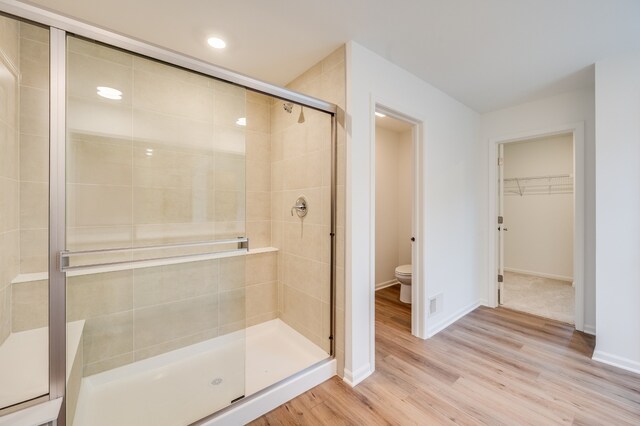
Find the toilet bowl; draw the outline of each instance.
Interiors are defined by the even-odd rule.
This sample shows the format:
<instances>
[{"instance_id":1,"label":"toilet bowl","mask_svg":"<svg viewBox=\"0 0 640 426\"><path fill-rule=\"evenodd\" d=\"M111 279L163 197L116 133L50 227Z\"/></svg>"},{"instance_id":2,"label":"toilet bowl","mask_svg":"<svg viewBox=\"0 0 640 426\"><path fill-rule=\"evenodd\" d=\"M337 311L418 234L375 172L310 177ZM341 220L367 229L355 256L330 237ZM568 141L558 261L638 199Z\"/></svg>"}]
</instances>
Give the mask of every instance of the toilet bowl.
<instances>
[{"instance_id":1,"label":"toilet bowl","mask_svg":"<svg viewBox=\"0 0 640 426\"><path fill-rule=\"evenodd\" d=\"M395 272L395 278L399 281L401 285L400 298L399 298L401 302L410 304L412 299L411 296L412 267L412 265L407 264L409 265L403 265L396 267Z\"/></svg>"}]
</instances>

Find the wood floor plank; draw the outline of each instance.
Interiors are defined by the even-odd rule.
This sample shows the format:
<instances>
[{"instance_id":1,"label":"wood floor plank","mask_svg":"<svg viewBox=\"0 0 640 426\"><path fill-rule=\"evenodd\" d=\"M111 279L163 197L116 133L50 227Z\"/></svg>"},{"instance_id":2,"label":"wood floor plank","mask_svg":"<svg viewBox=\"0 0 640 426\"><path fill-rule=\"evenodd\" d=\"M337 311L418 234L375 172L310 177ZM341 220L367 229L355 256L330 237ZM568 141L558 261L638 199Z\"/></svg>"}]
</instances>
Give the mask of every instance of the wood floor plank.
<instances>
[{"instance_id":1,"label":"wood floor plank","mask_svg":"<svg viewBox=\"0 0 640 426\"><path fill-rule=\"evenodd\" d=\"M335 377L256 420L252 425L471 425L555 424L594 425L640 425L640 376L591 360L595 341L594 337L576 331L568 324L506 309L478 308L429 340L417 339L410 334L411 307L398 301L399 289L395 286L376 292L376 372L353 389Z\"/></svg>"}]
</instances>

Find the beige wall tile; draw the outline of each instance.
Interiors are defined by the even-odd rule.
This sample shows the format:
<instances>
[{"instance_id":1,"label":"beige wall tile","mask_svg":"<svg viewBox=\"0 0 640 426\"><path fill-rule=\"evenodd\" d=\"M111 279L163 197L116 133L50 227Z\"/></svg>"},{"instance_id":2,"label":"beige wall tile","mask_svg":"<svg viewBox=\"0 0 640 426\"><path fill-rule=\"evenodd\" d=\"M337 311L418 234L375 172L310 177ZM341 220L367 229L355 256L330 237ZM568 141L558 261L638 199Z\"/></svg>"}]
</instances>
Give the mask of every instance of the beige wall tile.
<instances>
[{"instance_id":1,"label":"beige wall tile","mask_svg":"<svg viewBox=\"0 0 640 426\"><path fill-rule=\"evenodd\" d=\"M271 246L271 221L249 221L246 225L247 231L246 233L250 240L250 247L254 248L267 247Z\"/></svg>"},{"instance_id":2,"label":"beige wall tile","mask_svg":"<svg viewBox=\"0 0 640 426\"><path fill-rule=\"evenodd\" d=\"M274 162L271 166L271 191L281 191L285 189L284 183L284 179L285 169L284 160L282 161Z\"/></svg>"},{"instance_id":3,"label":"beige wall tile","mask_svg":"<svg viewBox=\"0 0 640 426\"><path fill-rule=\"evenodd\" d=\"M49 185L45 183L22 182L20 186L20 225L22 229L29 229L48 228L48 223L49 217L48 213L49 209Z\"/></svg>"},{"instance_id":4,"label":"beige wall tile","mask_svg":"<svg viewBox=\"0 0 640 426\"><path fill-rule=\"evenodd\" d=\"M105 315L86 319L83 336L83 353L85 368L85 375L88 375L87 366L100 361L106 361L117 357L121 357L132 353L133 349L133 311L128 311ZM125 359L133 359L132 355L108 363L105 369L114 368L113 365L118 366L123 365ZM89 370L97 371L95 370L105 371L95 367Z\"/></svg>"},{"instance_id":5,"label":"beige wall tile","mask_svg":"<svg viewBox=\"0 0 640 426\"><path fill-rule=\"evenodd\" d=\"M247 321L243 319L239 321L219 326L218 333L220 336L246 329L247 325ZM245 353L243 351L239 351L238 355L241 356Z\"/></svg>"},{"instance_id":6,"label":"beige wall tile","mask_svg":"<svg viewBox=\"0 0 640 426\"><path fill-rule=\"evenodd\" d=\"M218 328L218 294L208 294L171 303L136 309L134 313L135 350L156 345L204 331Z\"/></svg>"},{"instance_id":7,"label":"beige wall tile","mask_svg":"<svg viewBox=\"0 0 640 426\"><path fill-rule=\"evenodd\" d=\"M273 281L268 283L259 284L248 286L246 289L246 318L253 318L267 314L277 312L277 282Z\"/></svg>"},{"instance_id":8,"label":"beige wall tile","mask_svg":"<svg viewBox=\"0 0 640 426\"><path fill-rule=\"evenodd\" d=\"M45 43L49 43L49 29L23 22L20 22L19 26L20 28L20 37L28 39Z\"/></svg>"},{"instance_id":9,"label":"beige wall tile","mask_svg":"<svg viewBox=\"0 0 640 426\"><path fill-rule=\"evenodd\" d=\"M274 319L278 318L278 314L277 309L275 311L266 313L264 314L254 316L247 318L246 325L246 327L250 327L254 325L260 324Z\"/></svg>"},{"instance_id":10,"label":"beige wall tile","mask_svg":"<svg viewBox=\"0 0 640 426\"><path fill-rule=\"evenodd\" d=\"M118 185L124 186L132 184L132 151L131 142L113 138L108 138L86 135L75 136L69 141L67 150L68 154L67 167L67 182L83 184Z\"/></svg>"},{"instance_id":11,"label":"beige wall tile","mask_svg":"<svg viewBox=\"0 0 640 426\"><path fill-rule=\"evenodd\" d=\"M245 320L246 316L246 300L245 296L246 290L244 288L240 289L225 291L221 291L219 294L219 323L221 327L225 326Z\"/></svg>"},{"instance_id":12,"label":"beige wall tile","mask_svg":"<svg viewBox=\"0 0 640 426\"><path fill-rule=\"evenodd\" d=\"M81 228L67 227L67 249L79 251L82 250L129 247L132 242L133 226L123 226L84 227Z\"/></svg>"},{"instance_id":13,"label":"beige wall tile","mask_svg":"<svg viewBox=\"0 0 640 426\"><path fill-rule=\"evenodd\" d=\"M49 86L49 42L36 41L25 37L21 37L20 42L20 61L21 83L23 85L48 90ZM43 30L47 35L49 31Z\"/></svg>"},{"instance_id":14,"label":"beige wall tile","mask_svg":"<svg viewBox=\"0 0 640 426\"><path fill-rule=\"evenodd\" d=\"M277 252L269 252L271 253L253 254L246 256L246 285L249 286L256 284L277 281Z\"/></svg>"},{"instance_id":15,"label":"beige wall tile","mask_svg":"<svg viewBox=\"0 0 640 426\"><path fill-rule=\"evenodd\" d=\"M40 136L47 136L49 129L49 95L47 90L21 86L20 93L20 132L26 134Z\"/></svg>"},{"instance_id":16,"label":"beige wall tile","mask_svg":"<svg viewBox=\"0 0 640 426\"><path fill-rule=\"evenodd\" d=\"M218 260L210 260L209 261L193 262L149 268L134 269L134 307L139 308L182 300L211 293L217 294L218 288Z\"/></svg>"},{"instance_id":17,"label":"beige wall tile","mask_svg":"<svg viewBox=\"0 0 640 426\"><path fill-rule=\"evenodd\" d=\"M252 131L270 132L270 106L263 102L254 102L250 100L247 100L246 105L247 130Z\"/></svg>"},{"instance_id":18,"label":"beige wall tile","mask_svg":"<svg viewBox=\"0 0 640 426\"><path fill-rule=\"evenodd\" d=\"M67 188L68 207L67 212L67 226L73 227L127 225L132 225L132 187L122 186L90 185L78 184L69 184Z\"/></svg>"},{"instance_id":19,"label":"beige wall tile","mask_svg":"<svg viewBox=\"0 0 640 426\"><path fill-rule=\"evenodd\" d=\"M5 16L0 16L0 45L2 48L4 53L14 64L18 65L19 51L19 21Z\"/></svg>"},{"instance_id":20,"label":"beige wall tile","mask_svg":"<svg viewBox=\"0 0 640 426\"><path fill-rule=\"evenodd\" d=\"M174 243L179 242L187 242L213 240L215 237L215 229L213 223L177 223L175 224L158 224L136 225L134 228L135 246L141 246Z\"/></svg>"},{"instance_id":21,"label":"beige wall tile","mask_svg":"<svg viewBox=\"0 0 640 426\"><path fill-rule=\"evenodd\" d=\"M49 178L49 156L48 137L44 136L36 136L20 134L20 178L22 181L39 182L48 182Z\"/></svg>"},{"instance_id":22,"label":"beige wall tile","mask_svg":"<svg viewBox=\"0 0 640 426\"><path fill-rule=\"evenodd\" d=\"M0 232L5 232L18 229L19 225L20 211L20 203L19 182L15 180L2 177L0 177Z\"/></svg>"},{"instance_id":23,"label":"beige wall tile","mask_svg":"<svg viewBox=\"0 0 640 426\"><path fill-rule=\"evenodd\" d=\"M117 312L130 311L133 307L133 270L67 277L67 317L68 321L92 318Z\"/></svg>"},{"instance_id":24,"label":"beige wall tile","mask_svg":"<svg viewBox=\"0 0 640 426\"><path fill-rule=\"evenodd\" d=\"M268 132L250 131L246 131L246 160L265 163L265 166L269 167L271 159L271 149L270 136Z\"/></svg>"},{"instance_id":25,"label":"beige wall tile","mask_svg":"<svg viewBox=\"0 0 640 426\"><path fill-rule=\"evenodd\" d=\"M260 162L246 161L246 183L247 181L246 190L249 191L254 191L263 192L271 190L271 171L269 167L264 167L264 164Z\"/></svg>"},{"instance_id":26,"label":"beige wall tile","mask_svg":"<svg viewBox=\"0 0 640 426\"><path fill-rule=\"evenodd\" d=\"M85 377L100 373L106 371L114 369L134 362L134 356L133 352L128 352L121 355L115 357L84 365L84 369L83 374Z\"/></svg>"},{"instance_id":27,"label":"beige wall tile","mask_svg":"<svg viewBox=\"0 0 640 426\"><path fill-rule=\"evenodd\" d=\"M69 96L104 103L108 105L127 106L132 105L133 91L133 79L131 66L117 63L99 56L82 54L70 50L68 56L68 70L69 76L67 88ZM122 92L122 99L116 100L104 99L97 94L97 88L100 86L113 88ZM102 47L103 56L114 49Z\"/></svg>"},{"instance_id":28,"label":"beige wall tile","mask_svg":"<svg viewBox=\"0 0 640 426\"><path fill-rule=\"evenodd\" d=\"M48 280L38 281L20 283L11 285L9 289L12 293L12 306L11 310L12 320L12 332L18 332L47 326L49 322L48 319Z\"/></svg>"},{"instance_id":29,"label":"beige wall tile","mask_svg":"<svg viewBox=\"0 0 640 426\"><path fill-rule=\"evenodd\" d=\"M11 332L11 315L12 317L11 308L11 302L9 299L10 295L10 288L6 288L3 286L0 290L0 345L2 345Z\"/></svg>"},{"instance_id":30,"label":"beige wall tile","mask_svg":"<svg viewBox=\"0 0 640 426\"><path fill-rule=\"evenodd\" d=\"M302 257L318 261L322 261L322 233L321 235L322 228L320 225L304 224L300 225L299 223L291 222L286 222L284 225L284 251L287 253L295 253Z\"/></svg>"},{"instance_id":31,"label":"beige wall tile","mask_svg":"<svg viewBox=\"0 0 640 426\"><path fill-rule=\"evenodd\" d=\"M216 126L238 127L236 123L239 118L247 118L247 128L255 129L249 124L249 120L247 116L247 107L244 93L233 93L216 92L215 98L214 115L214 122Z\"/></svg>"},{"instance_id":32,"label":"beige wall tile","mask_svg":"<svg viewBox=\"0 0 640 426\"><path fill-rule=\"evenodd\" d=\"M233 154L240 155L246 153L246 136L245 138L246 128L243 126L234 125L231 126L218 125L214 126L214 150L218 153Z\"/></svg>"},{"instance_id":33,"label":"beige wall tile","mask_svg":"<svg viewBox=\"0 0 640 426\"><path fill-rule=\"evenodd\" d=\"M20 153L20 148L19 135L17 132L17 122L11 124L11 125L0 120L0 177L4 177L16 180L19 179L20 171L20 163L19 159Z\"/></svg>"},{"instance_id":34,"label":"beige wall tile","mask_svg":"<svg viewBox=\"0 0 640 426\"><path fill-rule=\"evenodd\" d=\"M215 237L219 239L235 238L241 236L246 236L246 225L243 219L240 221L216 221L214 225L215 233Z\"/></svg>"},{"instance_id":35,"label":"beige wall tile","mask_svg":"<svg viewBox=\"0 0 640 426\"><path fill-rule=\"evenodd\" d=\"M214 221L229 221L233 222L245 220L245 193L242 191L221 191L216 190L214 196L215 196Z\"/></svg>"},{"instance_id":36,"label":"beige wall tile","mask_svg":"<svg viewBox=\"0 0 640 426\"><path fill-rule=\"evenodd\" d=\"M200 121L182 117L163 114L147 110L134 108L133 113L133 127L132 131L134 140L145 141L158 144L179 146L184 148L197 149L212 149L214 146L214 127L212 123L204 121Z\"/></svg>"},{"instance_id":37,"label":"beige wall tile","mask_svg":"<svg viewBox=\"0 0 640 426\"><path fill-rule=\"evenodd\" d=\"M147 61L136 58L133 78L135 82L133 89L133 104L135 108L146 109L174 116L182 116L194 120L212 123L214 115L214 92L212 88L206 87L204 81L195 84L190 81L184 81L190 77L179 78L177 74L185 74L191 77L192 73L177 69L165 70L170 67L157 67L151 72L143 69L139 69L137 65Z\"/></svg>"},{"instance_id":38,"label":"beige wall tile","mask_svg":"<svg viewBox=\"0 0 640 426\"><path fill-rule=\"evenodd\" d=\"M241 191L245 191L246 179L245 177L246 173L245 154L216 153L215 160L215 187L212 182L211 186L218 190Z\"/></svg>"},{"instance_id":39,"label":"beige wall tile","mask_svg":"<svg viewBox=\"0 0 640 426\"><path fill-rule=\"evenodd\" d=\"M37 229L35 230L24 230L20 231L20 273L34 273L47 271L48 267L48 229Z\"/></svg>"},{"instance_id":40,"label":"beige wall tile","mask_svg":"<svg viewBox=\"0 0 640 426\"><path fill-rule=\"evenodd\" d=\"M163 188L133 187L133 220L135 224L181 223L187 223L192 221L195 216L200 218L199 222L207 222L207 206L202 206L199 212L194 211L194 196L197 197L190 188Z\"/></svg>"},{"instance_id":41,"label":"beige wall tile","mask_svg":"<svg viewBox=\"0 0 640 426\"><path fill-rule=\"evenodd\" d=\"M136 56L133 56L133 66L136 71L141 71L154 74L163 79L168 83L174 84L179 83L186 83L204 88L213 88L215 80L197 73L187 71L176 67L168 66L163 63ZM223 84L230 85L227 83L220 83Z\"/></svg>"},{"instance_id":42,"label":"beige wall tile","mask_svg":"<svg viewBox=\"0 0 640 426\"><path fill-rule=\"evenodd\" d=\"M272 97L256 92L253 91L249 89L246 89L245 96L246 94L246 100L249 102L253 102L263 104L270 106L272 105Z\"/></svg>"},{"instance_id":43,"label":"beige wall tile","mask_svg":"<svg viewBox=\"0 0 640 426\"><path fill-rule=\"evenodd\" d=\"M322 294L322 284L327 284L322 279L323 272L322 263L287 253L283 255L284 263L284 283L288 286L304 293L314 298L320 299Z\"/></svg>"},{"instance_id":44,"label":"beige wall tile","mask_svg":"<svg viewBox=\"0 0 640 426\"><path fill-rule=\"evenodd\" d=\"M284 246L283 226L283 222L275 220L271 222L271 234L272 246L282 249Z\"/></svg>"},{"instance_id":45,"label":"beige wall tile","mask_svg":"<svg viewBox=\"0 0 640 426\"><path fill-rule=\"evenodd\" d=\"M12 280L20 273L20 232L17 230L1 233L0 234L0 252L3 256L0 256L0 288L2 288L9 285Z\"/></svg>"},{"instance_id":46,"label":"beige wall tile","mask_svg":"<svg viewBox=\"0 0 640 426\"><path fill-rule=\"evenodd\" d=\"M247 211L247 220L252 221L271 220L271 192L255 192L251 191L246 193Z\"/></svg>"},{"instance_id":47,"label":"beige wall tile","mask_svg":"<svg viewBox=\"0 0 640 426\"><path fill-rule=\"evenodd\" d=\"M73 37L68 38L68 48L70 52L78 53L84 55L111 62L131 68L133 64L133 55L129 54L117 49L107 48L103 45L98 43Z\"/></svg>"}]
</instances>

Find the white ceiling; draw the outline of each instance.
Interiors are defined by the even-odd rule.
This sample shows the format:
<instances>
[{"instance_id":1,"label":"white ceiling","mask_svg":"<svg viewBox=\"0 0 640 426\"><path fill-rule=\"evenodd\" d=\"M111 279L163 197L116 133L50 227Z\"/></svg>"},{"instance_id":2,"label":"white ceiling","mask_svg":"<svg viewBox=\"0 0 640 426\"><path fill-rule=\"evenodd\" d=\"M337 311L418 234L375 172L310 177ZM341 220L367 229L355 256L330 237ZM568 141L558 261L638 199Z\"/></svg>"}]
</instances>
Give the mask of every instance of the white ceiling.
<instances>
[{"instance_id":1,"label":"white ceiling","mask_svg":"<svg viewBox=\"0 0 640 426\"><path fill-rule=\"evenodd\" d=\"M35 0L31 2L88 22L217 64L264 80L283 85L348 40L353 40L413 73L479 112L484 112L578 88L593 85L594 74L593 63L604 58L632 50L640 50L640 1L636 0L327 0L320 1L283 0ZM206 45L205 38L216 34L229 41L226 51L214 51Z\"/></svg>"}]
</instances>

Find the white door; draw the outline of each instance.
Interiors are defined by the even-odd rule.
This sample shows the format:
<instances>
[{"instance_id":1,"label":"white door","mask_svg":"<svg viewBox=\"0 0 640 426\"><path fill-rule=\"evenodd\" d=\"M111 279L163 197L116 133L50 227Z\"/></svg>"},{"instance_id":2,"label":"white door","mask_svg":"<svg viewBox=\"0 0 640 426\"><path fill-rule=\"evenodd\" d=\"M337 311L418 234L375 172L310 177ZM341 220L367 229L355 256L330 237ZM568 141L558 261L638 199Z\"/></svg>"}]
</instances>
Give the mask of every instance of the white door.
<instances>
[{"instance_id":1,"label":"white door","mask_svg":"<svg viewBox=\"0 0 640 426\"><path fill-rule=\"evenodd\" d=\"M498 200L499 200L497 224L499 253L498 260L498 303L503 305L505 296L504 281L504 231L506 230L504 222L504 144L499 144L498 157Z\"/></svg>"}]
</instances>

